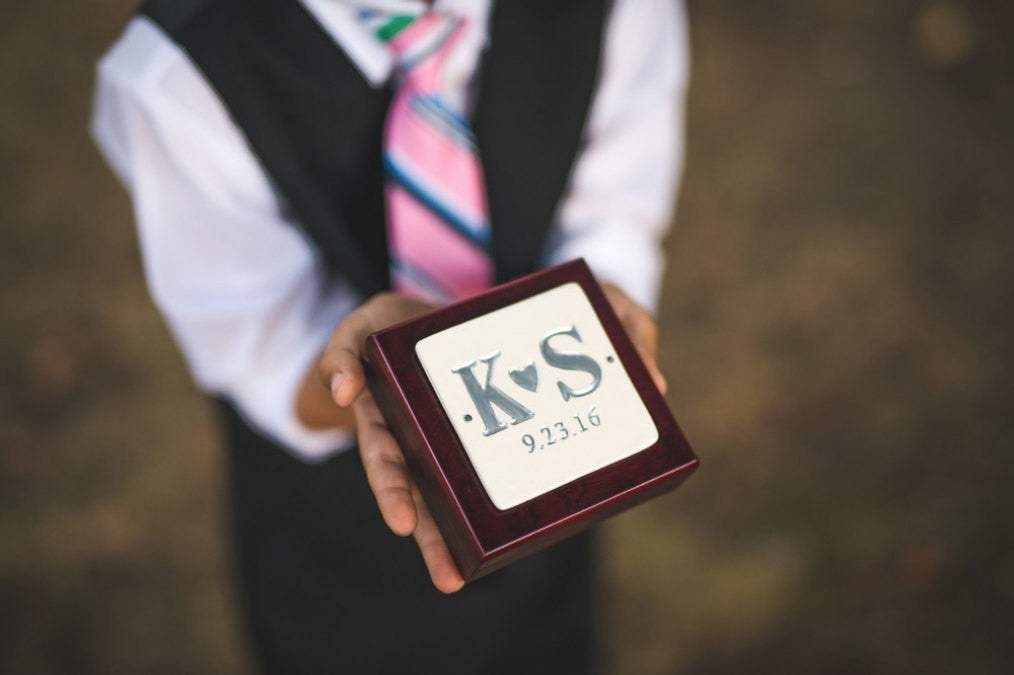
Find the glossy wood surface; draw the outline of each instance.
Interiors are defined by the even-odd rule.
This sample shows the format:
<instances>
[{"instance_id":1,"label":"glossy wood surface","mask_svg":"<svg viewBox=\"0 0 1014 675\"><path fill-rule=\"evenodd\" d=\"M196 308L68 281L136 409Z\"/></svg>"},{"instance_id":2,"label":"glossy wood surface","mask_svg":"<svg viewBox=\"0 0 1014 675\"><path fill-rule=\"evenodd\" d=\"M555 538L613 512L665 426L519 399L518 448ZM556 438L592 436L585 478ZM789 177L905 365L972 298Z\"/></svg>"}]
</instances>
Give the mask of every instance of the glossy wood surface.
<instances>
[{"instance_id":1,"label":"glossy wood surface","mask_svg":"<svg viewBox=\"0 0 1014 675\"><path fill-rule=\"evenodd\" d=\"M675 487L698 466L698 460L586 264L579 260L557 266L492 289L482 295L441 309L371 335L367 340L366 361L369 386L392 432L404 450L410 468L465 580L474 579L590 526L610 516ZM568 282L579 282L593 306L622 363L658 429L659 441L646 449L510 509L500 511L492 504L417 358L414 344L424 337Z\"/></svg>"}]
</instances>

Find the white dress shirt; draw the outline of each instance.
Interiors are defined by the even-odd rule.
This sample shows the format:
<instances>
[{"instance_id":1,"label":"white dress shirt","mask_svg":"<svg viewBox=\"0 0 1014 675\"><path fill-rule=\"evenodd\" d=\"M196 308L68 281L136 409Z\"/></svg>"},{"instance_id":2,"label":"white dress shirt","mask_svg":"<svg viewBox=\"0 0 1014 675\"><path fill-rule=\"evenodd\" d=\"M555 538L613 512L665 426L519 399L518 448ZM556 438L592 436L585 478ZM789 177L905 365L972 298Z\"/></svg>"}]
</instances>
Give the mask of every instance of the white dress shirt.
<instances>
[{"instance_id":1,"label":"white dress shirt","mask_svg":"<svg viewBox=\"0 0 1014 675\"><path fill-rule=\"evenodd\" d=\"M249 423L307 461L319 461L355 442L349 431L316 431L305 428L295 416L295 397L303 377L342 318L364 300L344 279L328 281L318 251L303 233L216 94L183 50L148 19L138 16L99 64L92 130L97 143L133 199L148 284L201 389L232 399ZM604 34L602 67L580 151L543 256L546 266L583 256L600 280L613 281L647 308L654 308L664 263L660 244L668 226L681 163L683 101L688 71L685 20L680 6L671 0L616 0ZM301 0L373 86L384 86L394 66L390 54L355 16L362 3L333 0ZM436 5L469 17L470 32L453 58L451 73L464 104L481 54L488 42L487 26L491 0L437 0ZM420 0L373 0L367 5L413 14L427 6Z\"/></svg>"}]
</instances>

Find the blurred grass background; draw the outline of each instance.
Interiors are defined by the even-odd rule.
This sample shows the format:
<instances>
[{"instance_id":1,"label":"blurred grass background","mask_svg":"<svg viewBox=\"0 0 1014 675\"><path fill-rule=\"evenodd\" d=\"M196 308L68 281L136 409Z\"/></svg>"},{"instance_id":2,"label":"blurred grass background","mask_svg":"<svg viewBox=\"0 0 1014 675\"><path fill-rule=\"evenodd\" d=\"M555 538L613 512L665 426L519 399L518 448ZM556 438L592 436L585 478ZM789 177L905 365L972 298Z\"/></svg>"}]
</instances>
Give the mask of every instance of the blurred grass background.
<instances>
[{"instance_id":1,"label":"blurred grass background","mask_svg":"<svg viewBox=\"0 0 1014 675\"><path fill-rule=\"evenodd\" d=\"M670 400L703 465L679 491L613 520L604 530L601 633L603 670L608 673L1008 673L1014 668L1014 492L1011 488L1012 412L1011 220L1014 215L1014 4L1000 0L944 1L773 0L763 3L694 0L690 5L694 67L689 109L688 160L660 315L662 364L671 384ZM127 200L85 135L95 59L115 38L135 3L126 0L84 3L4 3L0 8L0 159L3 239L0 264L0 673L243 673L250 668L234 617L221 505L222 468L211 417L146 295Z\"/></svg>"}]
</instances>

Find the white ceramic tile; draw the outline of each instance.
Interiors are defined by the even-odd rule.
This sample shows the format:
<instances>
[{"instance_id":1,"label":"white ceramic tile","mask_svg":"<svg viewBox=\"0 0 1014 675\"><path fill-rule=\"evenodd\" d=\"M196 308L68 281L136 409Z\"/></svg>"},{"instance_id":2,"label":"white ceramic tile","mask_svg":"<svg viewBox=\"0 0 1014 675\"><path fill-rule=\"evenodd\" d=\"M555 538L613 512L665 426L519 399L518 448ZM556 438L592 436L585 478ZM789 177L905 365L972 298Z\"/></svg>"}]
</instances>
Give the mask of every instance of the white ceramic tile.
<instances>
[{"instance_id":1,"label":"white ceramic tile","mask_svg":"<svg viewBox=\"0 0 1014 675\"><path fill-rule=\"evenodd\" d=\"M659 432L616 354L583 289L573 281L424 338L416 344L417 355L495 507L502 509L513 507L655 444ZM467 384L474 377L472 395Z\"/></svg>"}]
</instances>

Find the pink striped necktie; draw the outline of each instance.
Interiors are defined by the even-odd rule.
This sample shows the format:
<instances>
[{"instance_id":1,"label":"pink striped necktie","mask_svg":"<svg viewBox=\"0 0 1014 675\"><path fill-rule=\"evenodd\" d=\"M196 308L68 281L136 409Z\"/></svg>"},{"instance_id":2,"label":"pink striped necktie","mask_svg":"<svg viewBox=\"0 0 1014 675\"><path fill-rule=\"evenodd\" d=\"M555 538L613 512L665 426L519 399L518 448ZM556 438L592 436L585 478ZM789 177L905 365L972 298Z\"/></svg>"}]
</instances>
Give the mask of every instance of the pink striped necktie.
<instances>
[{"instance_id":1,"label":"pink striped necktie","mask_svg":"<svg viewBox=\"0 0 1014 675\"><path fill-rule=\"evenodd\" d=\"M395 290L440 303L466 298L491 286L495 275L490 250L490 231L485 187L473 133L462 112L451 109L441 91L443 66L464 33L464 21L434 14L427 14L414 20L408 17L387 18L375 33L388 44L396 60L396 91L386 119L384 146L385 186L392 285Z\"/></svg>"}]
</instances>

